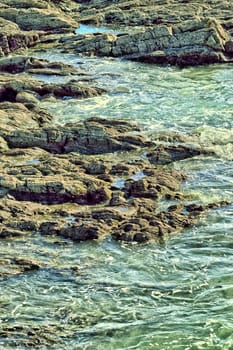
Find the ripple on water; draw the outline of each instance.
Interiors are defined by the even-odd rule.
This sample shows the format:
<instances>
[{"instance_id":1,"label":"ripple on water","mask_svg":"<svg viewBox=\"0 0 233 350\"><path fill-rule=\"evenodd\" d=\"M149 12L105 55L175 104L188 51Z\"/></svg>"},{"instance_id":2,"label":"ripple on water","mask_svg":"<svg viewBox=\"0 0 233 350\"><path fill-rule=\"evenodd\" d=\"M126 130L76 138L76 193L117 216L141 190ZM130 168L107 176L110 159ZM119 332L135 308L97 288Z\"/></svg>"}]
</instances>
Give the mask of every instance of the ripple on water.
<instances>
[{"instance_id":1,"label":"ripple on water","mask_svg":"<svg viewBox=\"0 0 233 350\"><path fill-rule=\"evenodd\" d=\"M35 235L29 237L0 241L1 249L5 256L17 255L38 260L43 267L39 270L0 280L0 287L3 292L0 297L0 347L7 350L28 348L23 344L24 326L30 326L34 332L40 332L40 327L49 327L56 339L48 345L43 345L43 336L37 347L42 349L137 350L213 350L233 348L233 324L232 320L233 304L233 280L232 276L233 244L232 206L211 211L197 226L164 242L141 245L119 244L108 239L100 243L90 242L75 244L58 237L50 237ZM111 91L108 95L87 100L75 100L41 103L54 113L59 123L80 120L93 116L121 117L138 121L152 131L167 131L198 132L202 143L218 149L216 157L197 158L176 163L175 167L181 167L191 175L183 187L193 197L186 199L207 202L232 199L232 109L232 66L227 65L179 69L172 67L160 67L109 59L84 59L71 55L50 52L39 56L56 60L60 59L80 67L80 59L88 71L97 74L103 71L114 72L118 75L99 76L97 83ZM16 338L16 330L6 338L3 331L7 327L23 327ZM117 86L125 87L130 94L123 89L117 92ZM73 221L74 217L68 217L68 221Z\"/></svg>"}]
</instances>

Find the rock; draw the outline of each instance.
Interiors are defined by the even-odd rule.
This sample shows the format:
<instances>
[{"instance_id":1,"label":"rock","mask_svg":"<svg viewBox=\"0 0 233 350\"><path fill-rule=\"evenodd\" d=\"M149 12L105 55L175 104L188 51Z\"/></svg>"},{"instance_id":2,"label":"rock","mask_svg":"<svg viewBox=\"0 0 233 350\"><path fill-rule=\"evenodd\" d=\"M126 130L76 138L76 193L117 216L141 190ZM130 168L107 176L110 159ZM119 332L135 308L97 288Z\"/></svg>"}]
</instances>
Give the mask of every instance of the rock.
<instances>
[{"instance_id":1,"label":"rock","mask_svg":"<svg viewBox=\"0 0 233 350\"><path fill-rule=\"evenodd\" d=\"M87 174L96 175L105 174L107 168L105 164L103 164L103 162L92 161L90 162L89 162L84 166L86 170Z\"/></svg>"},{"instance_id":2,"label":"rock","mask_svg":"<svg viewBox=\"0 0 233 350\"><path fill-rule=\"evenodd\" d=\"M39 128L25 130L19 129L9 131L4 130L0 131L0 135L7 141L10 147L17 148L39 147L53 153L63 153L78 152L84 154L96 154L109 153L119 151L129 151L139 149L133 142L134 136L137 140L137 135L128 133L126 133L129 137L129 142L125 141L127 140L126 135L123 143L117 139L121 139L125 129L125 125L117 130L113 127L105 126L102 121L98 122L91 119L83 123L67 124L63 126ZM128 127L132 126L134 125L128 122ZM145 147L147 144L147 140L145 137Z\"/></svg>"},{"instance_id":3,"label":"rock","mask_svg":"<svg viewBox=\"0 0 233 350\"><path fill-rule=\"evenodd\" d=\"M8 193L17 200L31 201L43 203L47 204L64 203L92 204L92 205L103 202L109 199L108 191L105 187L105 183L91 181L85 178L83 179L70 181L64 180L59 176L47 177L43 180L37 179L29 179L29 175L25 181L5 176L0 181L0 186L8 189Z\"/></svg>"},{"instance_id":4,"label":"rock","mask_svg":"<svg viewBox=\"0 0 233 350\"><path fill-rule=\"evenodd\" d=\"M54 7L49 6L46 8L31 7L26 8L14 8L8 7L1 9L1 17L17 24L21 30L28 30L51 31L56 30L61 32L66 30L71 31L77 28L77 22L71 17L65 14L61 11Z\"/></svg>"},{"instance_id":5,"label":"rock","mask_svg":"<svg viewBox=\"0 0 233 350\"><path fill-rule=\"evenodd\" d=\"M8 55L14 52L24 51L28 48L40 42L40 39L54 32L59 33L70 32L77 28L78 25L74 18L59 9L51 3L40 0L40 2L23 0L24 1L14 0L16 1L2 0L0 6L1 13L0 18L0 57Z\"/></svg>"},{"instance_id":6,"label":"rock","mask_svg":"<svg viewBox=\"0 0 233 350\"><path fill-rule=\"evenodd\" d=\"M188 158L194 157L201 154L205 154L208 153L204 150L199 149L201 148L193 148L186 146L181 145L179 146L174 146L170 145L172 146L159 146L156 150L151 152L147 154L147 156L149 160L152 164L158 164L162 165L172 163L172 162L182 160Z\"/></svg>"},{"instance_id":7,"label":"rock","mask_svg":"<svg viewBox=\"0 0 233 350\"><path fill-rule=\"evenodd\" d=\"M5 151L9 149L8 146L8 145L5 139L1 137L0 138L0 153L3 151Z\"/></svg>"},{"instance_id":8,"label":"rock","mask_svg":"<svg viewBox=\"0 0 233 350\"><path fill-rule=\"evenodd\" d=\"M36 129L41 126L46 124L51 121L52 117L49 113L47 113L39 108L30 108L21 103L15 103L5 102L0 104L0 115L1 121L0 134L5 140L4 135L20 128L20 130L31 128L35 128Z\"/></svg>"},{"instance_id":9,"label":"rock","mask_svg":"<svg viewBox=\"0 0 233 350\"><path fill-rule=\"evenodd\" d=\"M33 74L59 75L71 75L79 73L73 66L69 65L59 62L51 62L45 59L41 59L27 56L23 55L16 55L18 56L6 57L0 59L0 71L14 74L16 73L27 72Z\"/></svg>"},{"instance_id":10,"label":"rock","mask_svg":"<svg viewBox=\"0 0 233 350\"><path fill-rule=\"evenodd\" d=\"M225 44L225 50L227 54L233 56L233 40L228 40Z\"/></svg>"},{"instance_id":11,"label":"rock","mask_svg":"<svg viewBox=\"0 0 233 350\"><path fill-rule=\"evenodd\" d=\"M63 237L72 239L74 241L79 241L77 242L84 241L98 239L99 237L100 226L95 226L92 224L82 224L81 226L77 225L68 226L68 227L61 229L61 232L60 230L59 235L63 236Z\"/></svg>"},{"instance_id":12,"label":"rock","mask_svg":"<svg viewBox=\"0 0 233 350\"><path fill-rule=\"evenodd\" d=\"M116 191L112 193L112 196L110 201L110 205L113 206L123 206L127 204L127 201L124 196L124 192L120 191Z\"/></svg>"},{"instance_id":13,"label":"rock","mask_svg":"<svg viewBox=\"0 0 233 350\"><path fill-rule=\"evenodd\" d=\"M5 239L36 232L45 235L56 235L78 242L89 240L100 240L107 236L111 236L115 239L130 242L145 242L163 237L194 224L203 213L215 207L217 203L205 205L193 203L183 205L183 196L177 193L185 177L182 172L173 170L171 165L174 161L194 156L199 149L186 147L185 142L191 142L190 138L171 136L165 145L164 134L161 138L162 145L158 146L160 138L156 137L156 144L143 135L138 126L126 120L115 120L103 118L91 118L79 123L72 123L61 126L51 125L51 116L34 105L28 106L15 102L1 102L0 107L1 117L0 134L3 146L1 152L0 175L0 238ZM10 80L12 89L17 87L17 94L24 94L25 90L20 90L20 81ZM173 204L163 211L159 211L161 199L168 204L171 199ZM162 149L164 154L162 164L158 166L157 153ZM121 189L117 188L116 183L120 176L122 183ZM171 147L175 139L181 145ZM32 84L26 80L24 84ZM199 139L195 135L195 143ZM117 151L114 155L108 154Z\"/></svg>"},{"instance_id":14,"label":"rock","mask_svg":"<svg viewBox=\"0 0 233 350\"><path fill-rule=\"evenodd\" d=\"M216 20L211 18L203 18L199 19L193 19L178 25L158 25L148 28L136 33L114 35L109 33L80 35L76 37L62 38L60 40L63 50L72 51L78 53L92 54L105 56L124 57L149 63L164 63L177 64L182 66L221 62L227 60L225 53L225 44L228 39L228 34Z\"/></svg>"},{"instance_id":15,"label":"rock","mask_svg":"<svg viewBox=\"0 0 233 350\"><path fill-rule=\"evenodd\" d=\"M183 22L200 16L209 17L214 17L218 19L225 28L227 24L232 16L232 4L230 0L210 1L202 3L198 1L192 0L190 1L186 0L177 2L173 0L150 1L140 0L135 1L125 0L119 0L116 4L109 0L101 1L92 0L94 1L78 1L79 5L79 11L76 17L81 23L103 25L131 26L133 28L139 26L150 26L162 24L170 24L171 25Z\"/></svg>"},{"instance_id":16,"label":"rock","mask_svg":"<svg viewBox=\"0 0 233 350\"><path fill-rule=\"evenodd\" d=\"M25 49L34 45L39 42L40 38L40 33L37 33L33 31L26 32L22 32L18 26L16 24L1 17L0 18L0 57L22 49L25 50Z\"/></svg>"},{"instance_id":17,"label":"rock","mask_svg":"<svg viewBox=\"0 0 233 350\"><path fill-rule=\"evenodd\" d=\"M17 93L17 94L15 98L16 102L21 103L26 105L29 104L29 105L33 104L37 104L39 99L39 95L35 94L37 93L33 93L30 91L24 91Z\"/></svg>"},{"instance_id":18,"label":"rock","mask_svg":"<svg viewBox=\"0 0 233 350\"><path fill-rule=\"evenodd\" d=\"M66 83L60 84L47 84L37 80L32 79L32 78L7 75L3 74L0 78L0 102L4 102L7 101L12 102L16 102L17 98L16 98L19 93L29 92L33 94L33 99L34 103L36 102L35 98L42 99L48 96L53 96L56 98L65 98L69 97L80 98L88 98L100 95L107 91L98 87L90 86L86 84L82 84L75 80L71 80Z\"/></svg>"},{"instance_id":19,"label":"rock","mask_svg":"<svg viewBox=\"0 0 233 350\"><path fill-rule=\"evenodd\" d=\"M35 325L28 325L23 323L11 322L10 325L5 324L1 326L0 331L0 335L4 342L8 343L9 339L14 339L15 346L19 348L26 347L37 348L39 343L39 346L48 347L54 346L56 344L61 343L62 339L64 335L60 336L60 332L59 328L53 326Z\"/></svg>"},{"instance_id":20,"label":"rock","mask_svg":"<svg viewBox=\"0 0 233 350\"><path fill-rule=\"evenodd\" d=\"M48 2L47 2L43 0L19 0L1 0L1 2L2 6L16 8L32 8L30 7L36 8L47 9L49 6Z\"/></svg>"},{"instance_id":21,"label":"rock","mask_svg":"<svg viewBox=\"0 0 233 350\"><path fill-rule=\"evenodd\" d=\"M26 62L27 60L25 56L19 55L20 56L7 57L1 58L0 61L0 71L2 72L15 73L19 73L25 71L26 66Z\"/></svg>"},{"instance_id":22,"label":"rock","mask_svg":"<svg viewBox=\"0 0 233 350\"><path fill-rule=\"evenodd\" d=\"M42 267L41 266L38 262L34 260L17 257L13 258L14 257L1 257L0 262L0 276L3 277L19 274L29 271L37 270Z\"/></svg>"}]
</instances>

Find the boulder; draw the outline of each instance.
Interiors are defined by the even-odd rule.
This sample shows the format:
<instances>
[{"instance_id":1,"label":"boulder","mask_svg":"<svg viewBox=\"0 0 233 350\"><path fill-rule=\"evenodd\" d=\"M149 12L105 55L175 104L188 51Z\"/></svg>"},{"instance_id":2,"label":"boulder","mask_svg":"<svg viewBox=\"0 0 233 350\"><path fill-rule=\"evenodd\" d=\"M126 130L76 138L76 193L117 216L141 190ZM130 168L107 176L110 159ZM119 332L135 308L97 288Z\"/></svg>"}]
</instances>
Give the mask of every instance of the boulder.
<instances>
[{"instance_id":1,"label":"boulder","mask_svg":"<svg viewBox=\"0 0 233 350\"><path fill-rule=\"evenodd\" d=\"M54 7L50 7L44 8L33 7L23 8L15 8L9 7L1 9L1 17L7 20L17 24L21 30L28 30L51 31L71 31L77 28L78 23L69 16L60 11Z\"/></svg>"},{"instance_id":2,"label":"boulder","mask_svg":"<svg viewBox=\"0 0 233 350\"><path fill-rule=\"evenodd\" d=\"M34 45L39 42L41 33L40 33L33 31L25 32L21 31L17 24L5 19L1 17L0 18L0 57L7 55L16 51L23 50Z\"/></svg>"},{"instance_id":3,"label":"boulder","mask_svg":"<svg viewBox=\"0 0 233 350\"><path fill-rule=\"evenodd\" d=\"M14 74L18 73L27 72L33 74L58 75L70 75L79 74L78 70L74 67L70 65L65 64L61 62L51 62L45 59L41 59L23 55L18 55L14 56L10 56L6 57L0 59L0 72L10 73Z\"/></svg>"}]
</instances>

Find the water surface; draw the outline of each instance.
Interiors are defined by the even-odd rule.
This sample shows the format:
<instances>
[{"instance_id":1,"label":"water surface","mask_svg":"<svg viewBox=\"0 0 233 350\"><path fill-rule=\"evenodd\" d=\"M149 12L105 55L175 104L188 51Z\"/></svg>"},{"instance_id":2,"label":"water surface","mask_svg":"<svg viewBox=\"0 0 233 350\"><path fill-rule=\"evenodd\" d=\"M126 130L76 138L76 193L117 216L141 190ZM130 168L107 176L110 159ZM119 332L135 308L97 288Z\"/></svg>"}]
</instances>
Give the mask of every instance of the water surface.
<instances>
[{"instance_id":1,"label":"water surface","mask_svg":"<svg viewBox=\"0 0 233 350\"><path fill-rule=\"evenodd\" d=\"M107 239L101 242L88 242L77 244L55 237L43 237L37 235L0 242L2 256L17 255L37 259L44 266L40 270L1 280L0 325L15 327L24 326L49 328L55 339L49 346L37 344L39 349L100 350L190 350L202 350L233 349L233 279L232 274L233 252L233 206L213 210L199 221L198 225L179 234L171 236L169 240L140 245L135 244L129 245L116 242ZM222 200L231 200L233 193L232 146L233 100L232 87L233 65L223 65L180 69L175 67L162 67L112 59L83 58L52 52L39 56L55 60L64 60L90 73L94 84L104 87L108 90L107 95L86 100L64 100L54 103L45 101L41 104L56 115L56 123L62 124L69 121L79 121L89 117L98 116L110 118L124 118L137 121L151 134L159 132L179 132L199 135L202 145L214 148L216 156L196 158L176 163L175 167L185 170L189 177L182 188L190 197L190 201L207 202ZM4 339L0 334L0 349L27 349L23 344L24 336L16 333ZM69 78L40 76L47 81L63 81Z\"/></svg>"}]
</instances>

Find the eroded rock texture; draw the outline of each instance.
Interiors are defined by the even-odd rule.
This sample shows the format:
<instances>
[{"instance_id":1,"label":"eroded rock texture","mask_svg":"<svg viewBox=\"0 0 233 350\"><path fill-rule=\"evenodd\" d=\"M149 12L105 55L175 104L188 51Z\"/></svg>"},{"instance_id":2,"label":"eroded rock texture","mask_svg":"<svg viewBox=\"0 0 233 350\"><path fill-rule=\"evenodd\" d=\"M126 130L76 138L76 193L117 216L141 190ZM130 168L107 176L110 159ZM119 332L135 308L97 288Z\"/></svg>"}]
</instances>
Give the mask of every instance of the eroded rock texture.
<instances>
[{"instance_id":1,"label":"eroded rock texture","mask_svg":"<svg viewBox=\"0 0 233 350\"><path fill-rule=\"evenodd\" d=\"M63 50L72 51L76 53L80 53L102 55L118 57L123 57L149 63L187 65L194 65L211 63L224 62L231 59L230 50L226 49L229 45L229 37L227 33L219 23L215 19L209 18L200 18L193 20L189 20L182 23L171 26L158 24L152 27L144 28L136 33L124 34L113 34L105 33L81 35L74 37L67 37L60 40Z\"/></svg>"},{"instance_id":2,"label":"eroded rock texture","mask_svg":"<svg viewBox=\"0 0 233 350\"><path fill-rule=\"evenodd\" d=\"M24 54L11 57L4 57L11 53L31 46L38 42L57 44L61 49L70 52L128 58L145 62L190 65L231 61L233 52L231 35L232 26L229 10L232 6L228 1L221 2L221 7L213 1L207 5L194 1L187 2L163 1L107 1L33 1L3 0L0 5L0 56L4 56L0 61L0 158L0 239L7 239L34 232L44 235L58 235L78 242L87 240L100 239L109 236L117 240L144 242L163 237L192 225L208 210L228 203L193 203L181 193L181 185L185 178L183 173L174 169L173 163L184 159L209 155L211 151L189 138L180 136L163 141L163 135L150 138L139 126L125 120L90 118L82 122L56 125L51 114L39 107L39 102L44 99L79 98L89 98L101 95L107 91L99 87L79 82L78 75L86 74L67 64L40 59ZM116 34L104 33L81 35L69 34L61 37L61 33L73 32L78 23L117 24L135 26L125 34L121 32ZM14 274L30 269L37 268L37 264L6 257L2 261L2 266L9 265ZM28 74L76 75L66 83L45 83L28 76Z\"/></svg>"},{"instance_id":3,"label":"eroded rock texture","mask_svg":"<svg viewBox=\"0 0 233 350\"><path fill-rule=\"evenodd\" d=\"M17 51L26 49L34 45L40 41L41 37L46 36L48 33L73 31L78 25L76 21L70 16L57 7L52 3L45 1L22 1L17 0L13 1L7 0L2 0L0 6L0 57Z\"/></svg>"},{"instance_id":4,"label":"eroded rock texture","mask_svg":"<svg viewBox=\"0 0 233 350\"><path fill-rule=\"evenodd\" d=\"M127 121L96 118L89 119L83 123L71 124L56 127L52 125L52 116L37 107L30 109L19 103L9 102L0 102L2 123L0 129L1 140L0 215L0 237L5 239L35 232L45 235L57 235L77 241L101 239L109 235L118 240L142 242L159 238L193 225L201 214L211 207L187 203L179 189L185 175L171 167L172 163L183 159L208 154L208 152L200 148L191 148L186 145L161 145L154 141L148 139L136 125ZM160 210L160 200L167 200L167 209ZM213 205L225 205L225 202Z\"/></svg>"},{"instance_id":5,"label":"eroded rock texture","mask_svg":"<svg viewBox=\"0 0 233 350\"><path fill-rule=\"evenodd\" d=\"M202 2L196 0L188 1L162 1L158 0L138 1L127 1L123 0L115 1L75 1L68 0L47 2L42 0L37 2L3 0L0 6L1 11L0 20L0 56L4 56L16 51L30 47L42 41L59 47L68 52L130 58L149 63L187 65L208 64L228 61L232 61L233 54L232 43L233 24L232 15L233 7L232 2L227 0ZM74 30L78 27L79 23L115 26L120 26L118 34L74 35ZM64 37L64 33L73 34Z\"/></svg>"}]
</instances>

